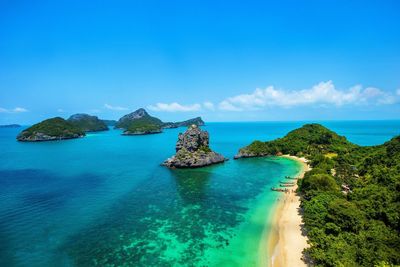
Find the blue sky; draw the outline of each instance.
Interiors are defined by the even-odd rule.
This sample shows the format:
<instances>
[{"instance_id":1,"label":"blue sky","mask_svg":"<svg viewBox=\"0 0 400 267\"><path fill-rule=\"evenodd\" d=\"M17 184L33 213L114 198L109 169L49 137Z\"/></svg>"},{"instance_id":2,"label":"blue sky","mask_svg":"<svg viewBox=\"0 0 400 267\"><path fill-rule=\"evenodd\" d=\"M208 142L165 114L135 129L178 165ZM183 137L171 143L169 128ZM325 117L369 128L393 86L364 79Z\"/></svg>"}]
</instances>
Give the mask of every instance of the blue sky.
<instances>
[{"instance_id":1,"label":"blue sky","mask_svg":"<svg viewBox=\"0 0 400 267\"><path fill-rule=\"evenodd\" d=\"M180 1L28 1L0 0L0 123L33 123L49 117L58 116L66 117L77 112L91 113L103 118L116 119L137 108L144 107L152 114L166 121L184 119L199 115L207 121L319 120L364 119L400 119L400 3L396 1Z\"/></svg>"}]
</instances>

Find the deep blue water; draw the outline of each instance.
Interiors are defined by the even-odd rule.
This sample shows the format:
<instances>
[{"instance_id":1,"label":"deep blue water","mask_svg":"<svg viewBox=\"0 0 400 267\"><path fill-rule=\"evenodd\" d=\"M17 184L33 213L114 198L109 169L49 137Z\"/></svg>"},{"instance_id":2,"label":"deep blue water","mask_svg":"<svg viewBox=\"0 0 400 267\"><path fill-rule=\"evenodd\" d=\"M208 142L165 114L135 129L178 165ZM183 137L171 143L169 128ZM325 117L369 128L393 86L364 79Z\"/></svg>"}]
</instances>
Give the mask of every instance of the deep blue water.
<instances>
[{"instance_id":1,"label":"deep blue water","mask_svg":"<svg viewBox=\"0 0 400 267\"><path fill-rule=\"evenodd\" d=\"M210 167L192 170L170 170L158 165L173 154L177 135L184 128L165 130L164 134L141 136L121 136L118 130L92 134L84 138L64 141L33 143L17 143L15 137L21 129L11 129L1 128L0 136L0 266L98 266L115 265L140 266L203 265L254 266L258 256L249 249L253 246L256 252L260 234L265 226L260 220L268 216L279 194L269 191L283 176L296 174L299 165L287 159L268 158L233 161ZM262 122L258 123L210 123L204 128L210 132L212 149L232 158L239 148L255 140L269 140L284 136L289 131L301 126L303 122ZM400 133L400 121L347 121L322 123L355 143L362 145L379 145Z\"/></svg>"}]
</instances>

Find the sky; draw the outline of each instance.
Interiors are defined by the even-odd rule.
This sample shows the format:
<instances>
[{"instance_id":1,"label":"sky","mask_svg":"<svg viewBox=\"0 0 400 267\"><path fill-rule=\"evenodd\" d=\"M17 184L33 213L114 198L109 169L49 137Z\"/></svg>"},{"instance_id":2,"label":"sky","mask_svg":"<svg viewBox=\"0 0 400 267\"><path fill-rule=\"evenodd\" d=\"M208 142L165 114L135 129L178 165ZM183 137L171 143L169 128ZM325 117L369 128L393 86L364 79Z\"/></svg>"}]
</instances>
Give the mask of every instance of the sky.
<instances>
[{"instance_id":1,"label":"sky","mask_svg":"<svg viewBox=\"0 0 400 267\"><path fill-rule=\"evenodd\" d=\"M50 117L60 116L66 118L75 113L88 113L106 119L116 119L141 107L146 108L150 114L167 121L176 121L201 115L205 121L264 121L400 119L400 1L303 0L261 1L207 1L161 1L146 0L126 1L77 1L73 0L37 1L0 0L0 124L14 123L31 124Z\"/></svg>"}]
</instances>

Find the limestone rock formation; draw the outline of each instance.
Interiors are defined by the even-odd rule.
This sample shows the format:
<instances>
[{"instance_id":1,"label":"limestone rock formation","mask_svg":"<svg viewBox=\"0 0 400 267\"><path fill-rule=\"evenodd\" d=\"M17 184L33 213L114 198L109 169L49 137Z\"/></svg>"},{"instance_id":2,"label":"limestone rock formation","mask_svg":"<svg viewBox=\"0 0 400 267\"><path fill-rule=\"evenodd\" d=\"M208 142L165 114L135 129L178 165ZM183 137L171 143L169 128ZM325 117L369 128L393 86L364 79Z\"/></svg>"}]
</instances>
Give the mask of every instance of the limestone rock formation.
<instances>
[{"instance_id":1,"label":"limestone rock formation","mask_svg":"<svg viewBox=\"0 0 400 267\"><path fill-rule=\"evenodd\" d=\"M201 167L223 162L227 160L224 156L211 150L209 147L209 135L207 131L203 131L196 125L191 125L184 134L180 133L176 145L176 154L172 157L166 160L163 164L164 165L171 168L192 168Z\"/></svg>"}]
</instances>

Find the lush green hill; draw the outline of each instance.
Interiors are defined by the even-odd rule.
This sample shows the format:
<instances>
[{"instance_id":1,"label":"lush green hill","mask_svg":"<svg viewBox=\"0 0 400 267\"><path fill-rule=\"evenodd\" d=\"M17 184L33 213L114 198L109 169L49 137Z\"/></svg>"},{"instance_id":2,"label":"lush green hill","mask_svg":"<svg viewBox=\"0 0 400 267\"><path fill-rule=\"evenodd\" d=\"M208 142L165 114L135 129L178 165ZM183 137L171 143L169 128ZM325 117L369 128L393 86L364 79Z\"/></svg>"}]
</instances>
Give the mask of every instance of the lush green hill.
<instances>
[{"instance_id":1,"label":"lush green hill","mask_svg":"<svg viewBox=\"0 0 400 267\"><path fill-rule=\"evenodd\" d=\"M400 140L399 136L380 146L362 147L352 144L342 137L320 125L314 124L309 124L291 132L283 138L268 142L255 142L241 150L238 156L259 156L280 153L305 156L310 160L312 170L306 173L304 179L298 180L306 232L311 246L305 252L315 266L391 266L400 264Z\"/></svg>"},{"instance_id":2,"label":"lush green hill","mask_svg":"<svg viewBox=\"0 0 400 267\"><path fill-rule=\"evenodd\" d=\"M107 125L101 120L96 116L91 116L87 114L75 114L69 117L67 121L86 132L104 131L108 129Z\"/></svg>"},{"instance_id":3,"label":"lush green hill","mask_svg":"<svg viewBox=\"0 0 400 267\"><path fill-rule=\"evenodd\" d=\"M120 118L115 126L115 128L128 129L132 129L132 130L136 127L143 127L147 125L151 126L152 127L159 126L161 130L163 123L160 119L150 116L145 109L141 108L139 109Z\"/></svg>"},{"instance_id":4,"label":"lush green hill","mask_svg":"<svg viewBox=\"0 0 400 267\"><path fill-rule=\"evenodd\" d=\"M249 145L239 150L237 157L245 157L260 156L281 154L289 154L298 156L309 155L314 155L317 153L335 153L344 152L357 146L347 141L345 137L337 135L336 133L319 124L307 124L300 128L292 131L284 137L268 142L255 141Z\"/></svg>"},{"instance_id":5,"label":"lush green hill","mask_svg":"<svg viewBox=\"0 0 400 267\"><path fill-rule=\"evenodd\" d=\"M65 120L59 117L54 117L56 118L47 119L24 130L17 136L17 141L46 141L66 139L76 138L85 136L84 131Z\"/></svg>"},{"instance_id":6,"label":"lush green hill","mask_svg":"<svg viewBox=\"0 0 400 267\"><path fill-rule=\"evenodd\" d=\"M150 120L150 122L145 118L141 118L136 120L132 123L128 127L123 133L125 135L137 135L148 134L161 133L162 129L160 125L152 123Z\"/></svg>"},{"instance_id":7,"label":"lush green hill","mask_svg":"<svg viewBox=\"0 0 400 267\"><path fill-rule=\"evenodd\" d=\"M125 129L124 134L126 135L149 134L154 133L158 133L162 132L162 129L169 128L187 127L193 125L201 126L204 125L204 121L199 117L179 122L163 122L159 119L155 117L150 116L145 109L141 108L120 118L116 124L115 123L115 128Z\"/></svg>"}]
</instances>

